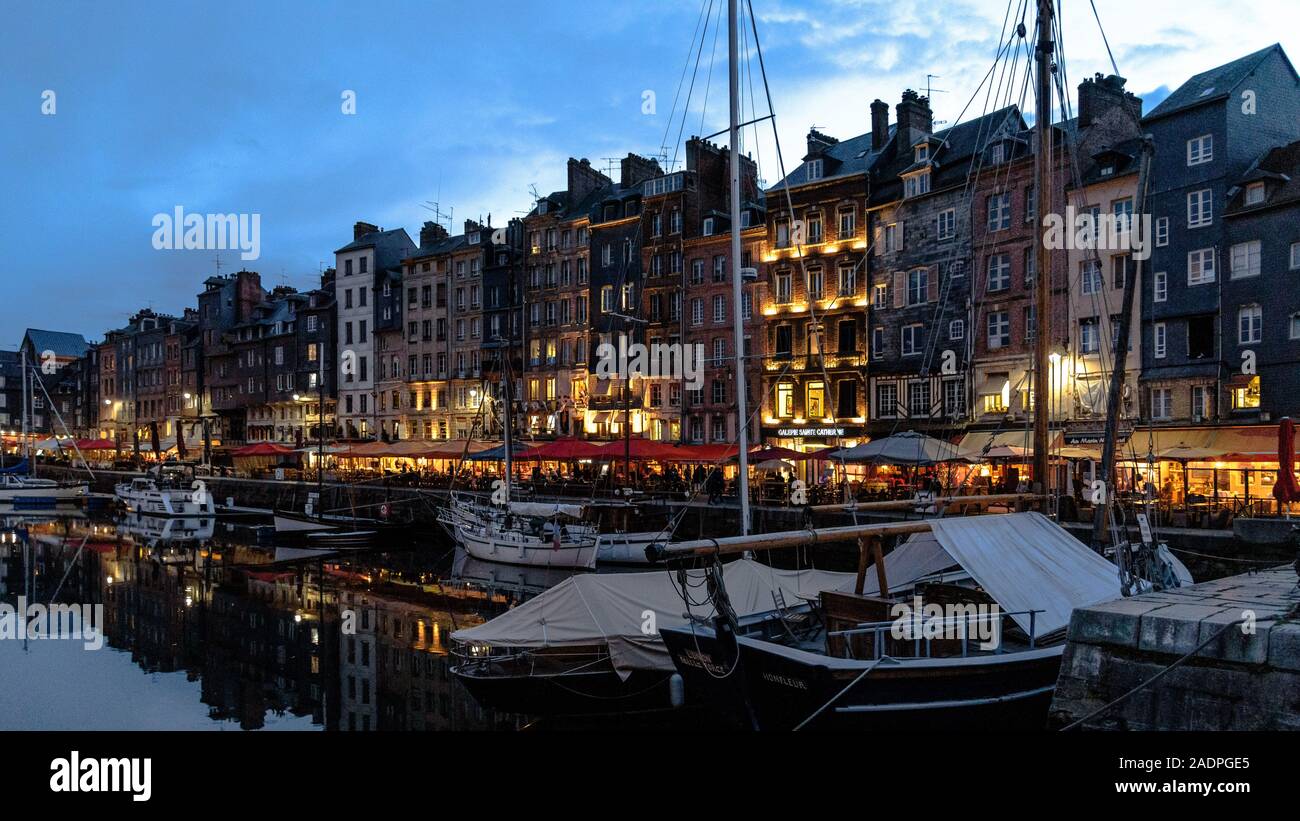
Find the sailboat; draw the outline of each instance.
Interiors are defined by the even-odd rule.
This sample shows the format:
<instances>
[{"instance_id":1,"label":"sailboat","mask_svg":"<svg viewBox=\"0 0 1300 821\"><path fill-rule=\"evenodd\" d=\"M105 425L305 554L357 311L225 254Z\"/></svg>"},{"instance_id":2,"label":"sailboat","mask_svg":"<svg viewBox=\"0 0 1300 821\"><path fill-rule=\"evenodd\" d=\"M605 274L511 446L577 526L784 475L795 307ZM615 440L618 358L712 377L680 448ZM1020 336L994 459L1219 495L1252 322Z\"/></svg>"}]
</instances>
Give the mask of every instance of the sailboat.
<instances>
[{"instance_id":1,"label":"sailboat","mask_svg":"<svg viewBox=\"0 0 1300 821\"><path fill-rule=\"evenodd\" d=\"M1115 564L1105 558L1104 540L1108 510L1102 506L1093 547L1085 546L1044 514L1031 512L820 529L815 541L857 538L862 561L853 594L822 590L807 622L776 631L760 630L737 618L722 580L711 588L713 617L659 630L690 698L700 698L752 729L923 727L1023 729L1043 727L1059 670L1072 609L1138 592L1187 582L1169 552L1120 544L1114 548ZM1035 185L1045 214L1050 212L1047 151L1050 138L1054 7L1051 0L1038 0L1036 128L1039 148ZM941 557L968 574L974 585L942 583L913 586L906 596L890 595L881 537L912 534L891 556L897 564L938 547ZM725 554L807 545L809 534L793 532L674 544L656 551L664 560L718 558ZM1051 250L1039 243L1036 290L1035 374L1048 374ZM1034 379L1034 493L1046 501L1049 486L1047 379ZM1113 479L1115 433L1124 369L1113 368L1102 477ZM874 596L865 588L869 544L878 577ZM1145 155L1136 210L1142 212L1150 155ZM1128 282L1123 322L1127 320L1136 276ZM732 0L733 60L737 4ZM1123 324L1117 340L1129 338Z\"/></svg>"}]
</instances>

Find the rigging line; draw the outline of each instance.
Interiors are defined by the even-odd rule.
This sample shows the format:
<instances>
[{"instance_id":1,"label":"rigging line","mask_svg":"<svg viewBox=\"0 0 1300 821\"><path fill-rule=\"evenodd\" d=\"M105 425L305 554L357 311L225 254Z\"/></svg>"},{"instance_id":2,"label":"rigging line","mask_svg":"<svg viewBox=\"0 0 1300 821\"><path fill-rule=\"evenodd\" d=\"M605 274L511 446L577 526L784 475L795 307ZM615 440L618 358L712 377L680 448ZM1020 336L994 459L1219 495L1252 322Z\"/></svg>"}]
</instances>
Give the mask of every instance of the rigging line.
<instances>
[{"instance_id":1,"label":"rigging line","mask_svg":"<svg viewBox=\"0 0 1300 821\"><path fill-rule=\"evenodd\" d=\"M708 28L712 21L711 15L715 0L709 0L708 9L704 16L704 24L703 29L700 33L699 48L695 49L696 55L694 66L692 72L686 100L682 110L682 116L674 146L673 167L677 163L686 121L689 111L694 88L699 69L704 40L707 36Z\"/></svg>"},{"instance_id":2,"label":"rigging line","mask_svg":"<svg viewBox=\"0 0 1300 821\"><path fill-rule=\"evenodd\" d=\"M700 122L699 133L706 133L704 125L711 86L712 75L716 67L716 54L718 38L722 27L722 18L725 7L723 3L718 3L718 19L714 27L715 35L711 49L710 62L706 77L706 84L700 114Z\"/></svg>"},{"instance_id":3,"label":"rigging line","mask_svg":"<svg viewBox=\"0 0 1300 821\"><path fill-rule=\"evenodd\" d=\"M1108 40L1104 26L1101 22L1099 16L1094 0L1089 0L1092 12L1096 21L1114 72L1118 76L1120 73Z\"/></svg>"},{"instance_id":4,"label":"rigging line","mask_svg":"<svg viewBox=\"0 0 1300 821\"><path fill-rule=\"evenodd\" d=\"M693 33L674 98L670 113L665 124L664 134L662 140L661 150L666 151L668 138L672 124L676 117L676 112L682 89L685 84L686 73L691 64L691 54L695 49L695 40L698 35L704 19L706 4L710 0L701 0L700 7L700 13L698 17L694 33Z\"/></svg>"}]
</instances>

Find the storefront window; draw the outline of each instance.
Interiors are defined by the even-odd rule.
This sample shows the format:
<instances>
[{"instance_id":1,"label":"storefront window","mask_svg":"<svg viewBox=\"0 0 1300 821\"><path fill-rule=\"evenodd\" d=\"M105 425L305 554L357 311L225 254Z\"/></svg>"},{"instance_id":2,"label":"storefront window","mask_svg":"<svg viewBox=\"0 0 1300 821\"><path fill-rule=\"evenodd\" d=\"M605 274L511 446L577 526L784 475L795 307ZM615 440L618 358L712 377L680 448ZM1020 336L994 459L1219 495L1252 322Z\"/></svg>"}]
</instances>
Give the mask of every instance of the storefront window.
<instances>
[{"instance_id":1,"label":"storefront window","mask_svg":"<svg viewBox=\"0 0 1300 821\"><path fill-rule=\"evenodd\" d=\"M822 419L825 415L825 386L823 382L817 381L808 383L806 391L806 410L808 419Z\"/></svg>"}]
</instances>

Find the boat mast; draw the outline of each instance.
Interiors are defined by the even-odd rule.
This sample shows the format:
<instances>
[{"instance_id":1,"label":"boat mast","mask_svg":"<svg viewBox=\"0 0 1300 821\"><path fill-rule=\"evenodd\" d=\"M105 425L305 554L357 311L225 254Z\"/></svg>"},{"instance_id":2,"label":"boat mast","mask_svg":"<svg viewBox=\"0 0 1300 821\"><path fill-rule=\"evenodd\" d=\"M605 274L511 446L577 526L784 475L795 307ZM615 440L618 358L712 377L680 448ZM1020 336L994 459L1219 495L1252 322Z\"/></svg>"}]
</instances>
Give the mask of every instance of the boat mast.
<instances>
[{"instance_id":1,"label":"boat mast","mask_svg":"<svg viewBox=\"0 0 1300 821\"><path fill-rule=\"evenodd\" d=\"M324 431L325 413L325 386L324 352L322 348L319 363L318 386L318 496L317 503L323 505L323 482L325 435Z\"/></svg>"},{"instance_id":2,"label":"boat mast","mask_svg":"<svg viewBox=\"0 0 1300 821\"><path fill-rule=\"evenodd\" d=\"M30 419L30 399L28 388L28 381L29 377L27 365L26 349L24 348L21 353L22 395L22 428L23 456L28 462L28 475L35 476L35 466L33 458L29 434L31 430Z\"/></svg>"},{"instance_id":3,"label":"boat mast","mask_svg":"<svg viewBox=\"0 0 1300 821\"><path fill-rule=\"evenodd\" d=\"M736 385L737 431L739 450L738 486L740 502L740 527L742 536L749 534L750 519L748 473L748 426L742 304L741 189L739 140L739 0L728 0L729 22L729 66L730 198L731 261L733 292L732 306Z\"/></svg>"},{"instance_id":4,"label":"boat mast","mask_svg":"<svg viewBox=\"0 0 1300 821\"><path fill-rule=\"evenodd\" d=\"M505 475L503 481L503 485L505 493L505 507L509 509L510 495L510 487L513 471L513 398L511 364L511 359L508 346L502 346L499 350L503 388L504 409L503 414L504 427L503 436Z\"/></svg>"},{"instance_id":5,"label":"boat mast","mask_svg":"<svg viewBox=\"0 0 1300 821\"><path fill-rule=\"evenodd\" d=\"M1092 547L1100 552L1109 541L1108 519L1116 484L1115 477L1119 409L1125 381L1129 344L1131 317L1135 295L1143 274L1143 260L1135 254L1132 274L1126 278L1113 355L1103 445L1101 476L1104 492L1101 502L1095 506L1092 539ZM1133 223L1128 226L1130 236L1139 229L1145 210L1151 162L1154 151L1153 141L1144 136L1134 207Z\"/></svg>"},{"instance_id":6,"label":"boat mast","mask_svg":"<svg viewBox=\"0 0 1300 821\"><path fill-rule=\"evenodd\" d=\"M1033 387L1034 407L1033 456L1033 478L1036 492L1045 496L1050 492L1048 443L1049 439L1049 348L1051 333L1051 255L1043 236L1046 215L1052 212L1049 157L1052 144L1052 57L1054 50L1053 27L1053 0L1038 0L1038 38L1036 52L1037 92L1035 122L1037 141L1035 172L1035 189L1038 200L1037 267L1035 294L1035 320Z\"/></svg>"}]
</instances>

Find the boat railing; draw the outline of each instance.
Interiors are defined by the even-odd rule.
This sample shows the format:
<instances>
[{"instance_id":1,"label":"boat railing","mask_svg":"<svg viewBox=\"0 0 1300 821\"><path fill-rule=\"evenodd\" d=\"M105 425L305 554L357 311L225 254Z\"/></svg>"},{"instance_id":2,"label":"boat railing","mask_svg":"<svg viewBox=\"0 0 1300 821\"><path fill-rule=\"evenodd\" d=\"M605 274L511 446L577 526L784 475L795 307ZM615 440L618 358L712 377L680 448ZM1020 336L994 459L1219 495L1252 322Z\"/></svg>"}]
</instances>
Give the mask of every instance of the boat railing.
<instances>
[{"instance_id":1,"label":"boat railing","mask_svg":"<svg viewBox=\"0 0 1300 821\"><path fill-rule=\"evenodd\" d=\"M1044 609L1028 609L1017 611L1000 611L989 613L974 613L946 616L941 619L923 619L922 623L927 630L940 626L944 635L937 638L945 639L950 633L949 628L958 628L962 658L970 656L970 640L972 629L985 622L1000 621L1006 616L1028 615L1029 620L1028 645L1031 650L1036 648L1036 617ZM873 650L873 658L882 658L885 654L885 642L892 634L900 622L900 618L887 621L859 623L855 628L828 632L827 637L842 638L843 658L853 658L853 638L869 636ZM930 658L935 637L916 635L912 637L914 652L912 658ZM1000 640L994 650L995 655L1005 651Z\"/></svg>"}]
</instances>

